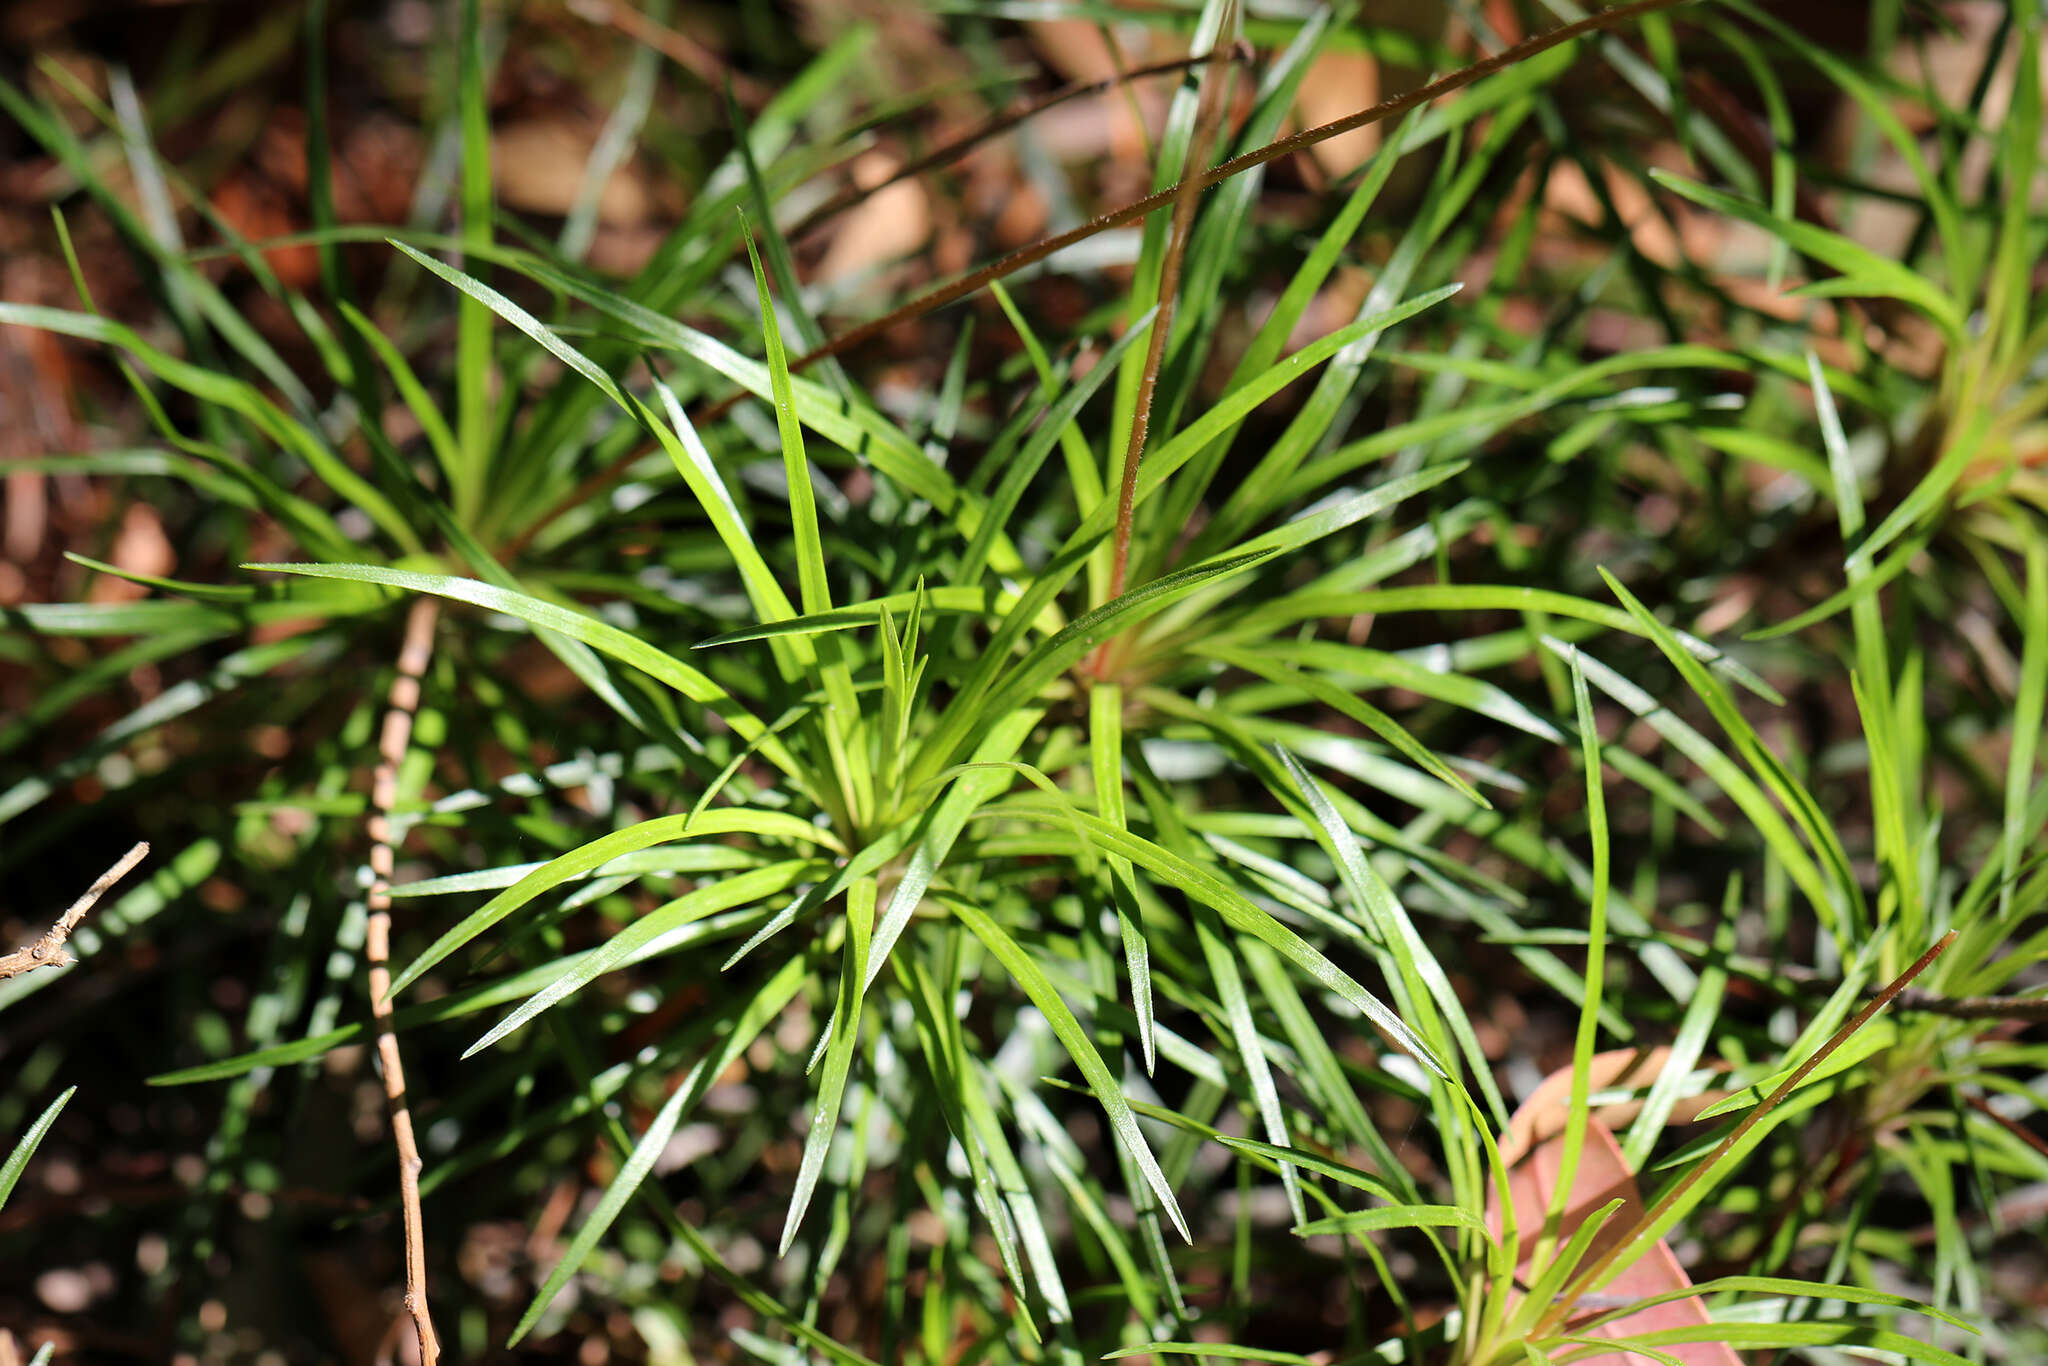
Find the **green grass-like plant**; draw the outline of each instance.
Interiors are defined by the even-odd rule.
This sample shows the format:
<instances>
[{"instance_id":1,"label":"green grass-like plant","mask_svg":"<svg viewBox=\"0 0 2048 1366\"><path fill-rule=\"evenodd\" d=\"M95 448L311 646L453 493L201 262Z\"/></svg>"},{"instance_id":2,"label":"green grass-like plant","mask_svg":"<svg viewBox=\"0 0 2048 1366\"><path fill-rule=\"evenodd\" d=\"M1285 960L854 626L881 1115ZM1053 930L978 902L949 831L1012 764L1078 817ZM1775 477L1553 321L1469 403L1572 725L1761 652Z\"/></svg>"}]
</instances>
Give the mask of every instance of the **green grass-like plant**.
<instances>
[{"instance_id":1,"label":"green grass-like plant","mask_svg":"<svg viewBox=\"0 0 2048 1366\"><path fill-rule=\"evenodd\" d=\"M50 664L51 686L0 738L15 753L149 662L179 682L0 793L13 862L76 831L66 785L90 774L110 789L90 818L147 824L169 857L78 946L87 972L124 936L176 934L197 885L229 876L266 910L246 1019L195 1026L153 1080L219 1096L208 1187L179 1237L187 1275L218 1245L223 1191L277 1149L259 1133L320 1083L309 1063L362 1041L367 793L404 608L441 604L417 719L391 798L394 1029L430 1151L422 1179L432 1289L474 1354L561 1329L572 1281L705 1345L777 1361L1310 1360L1259 1338L1274 1282L1339 1288L1334 1360L1560 1365L1618 1349L1669 1362L1686 1344L1942 1363L2023 1358L2041 1336L1984 1276L2002 1199L2048 1173L2039 1120L2047 817L2048 549L2042 439L2039 13L2014 5L1989 56L2015 92L1998 121L1823 48L1747 0L1640 6L1386 110L1381 148L1299 225L1261 215L1261 176L1317 56L1393 39L1341 4L1282 19L1220 0L1145 13L1203 55L1256 44L1249 111L1223 118L1232 63L1189 65L1156 138L1157 203L1083 234L1132 223L1130 267L1093 313L1054 338L1003 262L890 317L967 294L979 312L913 406L883 396L829 330L786 235L810 183L861 150L832 113L876 34L852 29L755 109L644 270L622 281L587 267L588 205L550 242L492 204L484 10L463 0L447 128L460 149L452 218L363 233L314 196L321 288L287 289L252 245L211 224L319 359L309 379L241 315L167 219L132 207L104 170L114 146L153 194L202 206L116 100L97 134L13 84L0 103L113 223L163 309L148 329L101 315L76 259L77 310L0 303L0 319L107 347L156 436L141 447L48 457L43 467L136 481L227 574L140 580L149 597L10 609L9 656ZM1896 260L1801 212L1786 85L1837 89L1918 185L1925 226ZM1695 262L1651 256L1604 192L1583 254L1538 252L1547 210L1515 185L1568 168L1635 186L1663 217L1742 222L1767 244L1763 281L1803 275L1794 318ZM510 1323L477 1308L451 1272L457 1210L532 1206L544 1179L597 1144L610 1174ZM1528 1063L1491 996L1542 1000L1568 1025L1574 1069L1558 1199L1518 1218L1498 1144ZM1705 1326L1599 1339L1612 1278L1682 1228L1696 1250ZM1615 1244L1563 1213L1592 1115L1620 1099L1641 1103L1620 1144L1646 1195ZM239 760L252 717L291 737L249 792L204 813L175 796ZM1679 66L1745 73L1771 130L1754 160ZM1584 1078L1600 1047L1656 1042L1672 1060L1642 1093L1599 1096ZM1745 576L1770 608L1813 587L1819 600L1742 638L1696 620ZM1373 277L1348 325L1292 343L1340 265ZM1653 340L1599 355L1592 317L1636 318ZM689 1127L720 1137L681 1177L664 1160ZM1643 118L1692 163L1683 177L1650 166ZM1674 530L1646 530L1631 489L1683 505ZM1788 700L1856 715L1815 742ZM1934 120L1938 165L1894 112L1909 99ZM1733 1093L1681 1135L1673 1108L1711 1088ZM374 298L346 267L366 237L382 255ZM0 1007L31 1011L45 972L0 986ZM1634 92L1626 116L1586 102L1586 83ZM126 642L86 656L48 651L56 636ZM326 18L314 5L303 32L317 80ZM2011 666L1989 682L1953 662L1958 650ZM1927 1212L1928 1240L1897 1226L1898 1201ZM347 1185L388 1193L388 1156Z\"/></svg>"}]
</instances>

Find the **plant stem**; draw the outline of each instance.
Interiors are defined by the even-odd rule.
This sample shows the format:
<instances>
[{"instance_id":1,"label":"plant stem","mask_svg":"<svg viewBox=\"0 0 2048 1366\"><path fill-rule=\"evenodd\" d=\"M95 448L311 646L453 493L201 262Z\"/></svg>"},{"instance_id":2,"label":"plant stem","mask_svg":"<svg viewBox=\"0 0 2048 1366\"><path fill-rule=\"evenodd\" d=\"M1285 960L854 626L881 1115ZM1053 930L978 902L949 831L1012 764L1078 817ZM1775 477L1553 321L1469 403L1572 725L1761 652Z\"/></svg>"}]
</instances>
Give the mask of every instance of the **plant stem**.
<instances>
[{"instance_id":1,"label":"plant stem","mask_svg":"<svg viewBox=\"0 0 2048 1366\"><path fill-rule=\"evenodd\" d=\"M422 1366L436 1366L441 1351L428 1306L423 1217L418 1183L423 1164L415 1138L398 1042L391 1026L389 947L391 924L390 880L396 862L390 815L396 802L399 770L406 755L421 694L421 680L431 658L440 599L421 594L409 610L379 742L379 761L374 773L368 831L372 842L369 857L372 879L367 898L366 956L369 964L370 1005L377 1033L377 1048L398 1159L405 1244L406 1308L414 1323Z\"/></svg>"},{"instance_id":2,"label":"plant stem","mask_svg":"<svg viewBox=\"0 0 2048 1366\"><path fill-rule=\"evenodd\" d=\"M1230 49L1158 62L1091 82L1071 84L1020 107L999 113L980 126L903 165L886 178L868 186L851 185L809 213L784 233L792 243L820 224L889 187L960 158L980 144L1058 105L1144 78L1180 71L1215 61L1249 62L1250 50L1241 44ZM658 447L654 442L639 442L589 478L507 542L502 551L509 558L516 557L534 538L557 518L617 484L633 464ZM728 410L738 395L715 404L705 416L706 422ZM627 13L626 7L596 0L608 17Z\"/></svg>"},{"instance_id":3,"label":"plant stem","mask_svg":"<svg viewBox=\"0 0 2048 1366\"><path fill-rule=\"evenodd\" d=\"M1923 990L1909 990L1901 994L1895 1003L1895 1009L1934 1014L1960 1019L1998 1019L2048 1023L2048 996L1989 996L1949 997Z\"/></svg>"},{"instance_id":4,"label":"plant stem","mask_svg":"<svg viewBox=\"0 0 2048 1366\"><path fill-rule=\"evenodd\" d=\"M793 242L824 221L893 185L959 159L980 144L1059 105L1157 75L1170 74L1215 61L1249 61L1250 50L1235 46L1227 48L1220 47L1202 55L1166 60L1123 71L1095 81L1071 83L1042 97L996 114L982 124L908 162L880 181L867 186L851 185L811 211L784 234Z\"/></svg>"},{"instance_id":5,"label":"plant stem","mask_svg":"<svg viewBox=\"0 0 2048 1366\"><path fill-rule=\"evenodd\" d=\"M1194 168L1208 157L1226 102L1225 93L1229 84L1227 68L1213 68L1205 72L1195 120L1174 199L1168 241L1162 261L1157 295L1158 311L1151 328L1122 468L1109 599L1122 595L1126 581L1138 475L1149 430L1151 410L1176 308L1185 252L1198 199ZM1106 658L1107 642L1097 652L1098 661Z\"/></svg>"},{"instance_id":6,"label":"plant stem","mask_svg":"<svg viewBox=\"0 0 2048 1366\"><path fill-rule=\"evenodd\" d=\"M734 69L730 61L697 41L618 0L571 0L568 10L590 23L611 26L633 41L654 49L694 76L715 93L729 88L735 99L750 110L758 110L774 97L774 89Z\"/></svg>"}]
</instances>

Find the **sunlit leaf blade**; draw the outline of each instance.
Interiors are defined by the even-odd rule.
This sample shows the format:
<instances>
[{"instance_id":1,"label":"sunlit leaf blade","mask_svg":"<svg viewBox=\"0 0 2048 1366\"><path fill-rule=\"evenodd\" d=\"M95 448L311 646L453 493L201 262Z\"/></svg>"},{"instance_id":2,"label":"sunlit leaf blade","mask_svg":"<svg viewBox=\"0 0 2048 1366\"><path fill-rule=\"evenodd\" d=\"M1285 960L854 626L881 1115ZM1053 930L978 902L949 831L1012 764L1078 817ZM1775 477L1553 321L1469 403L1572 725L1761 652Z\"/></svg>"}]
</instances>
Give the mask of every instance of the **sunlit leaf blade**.
<instances>
[{"instance_id":1,"label":"sunlit leaf blade","mask_svg":"<svg viewBox=\"0 0 2048 1366\"><path fill-rule=\"evenodd\" d=\"M667 1146L692 1091L686 1086L677 1088L654 1117L597 1204L564 1251L509 1336L507 1346L516 1345L530 1331L570 1279L579 1270L650 1172Z\"/></svg>"},{"instance_id":2,"label":"sunlit leaf blade","mask_svg":"<svg viewBox=\"0 0 2048 1366\"><path fill-rule=\"evenodd\" d=\"M708 676L622 630L587 615L533 597L479 581L368 565L334 564L250 564L248 569L378 584L409 591L429 593L512 615L538 628L555 631L593 647L656 678L690 700L712 706L745 739L761 738L765 727ZM761 753L786 771L797 772L797 764L780 742L770 736L763 744Z\"/></svg>"},{"instance_id":3,"label":"sunlit leaf blade","mask_svg":"<svg viewBox=\"0 0 2048 1366\"><path fill-rule=\"evenodd\" d=\"M1347 1213L1301 1224L1292 1231L1303 1237L1331 1234L1358 1234L1408 1228L1453 1227L1484 1231L1484 1223L1469 1211L1457 1206L1429 1205L1396 1205Z\"/></svg>"},{"instance_id":4,"label":"sunlit leaf blade","mask_svg":"<svg viewBox=\"0 0 2048 1366\"><path fill-rule=\"evenodd\" d=\"M851 884L847 897L847 938L830 1040L793 1193L781 1235L780 1251L786 1255L794 1240L824 1168L825 1159L838 1126L838 1118L859 1037L862 1006L873 927L877 889L874 879L864 878Z\"/></svg>"},{"instance_id":5,"label":"sunlit leaf blade","mask_svg":"<svg viewBox=\"0 0 2048 1366\"><path fill-rule=\"evenodd\" d=\"M978 940L997 958L1043 1014L1106 1111L1118 1139L1137 1166L1176 1229L1191 1243L1193 1238L1166 1179L1136 1122L1126 1098L1089 1038L1041 969L1013 938L978 908L959 902L952 909Z\"/></svg>"},{"instance_id":6,"label":"sunlit leaf blade","mask_svg":"<svg viewBox=\"0 0 2048 1366\"><path fill-rule=\"evenodd\" d=\"M394 996L460 948L545 892L609 863L620 855L681 839L687 835L748 834L798 843L832 847L831 835L816 826L784 813L746 810L716 810L697 816L658 817L605 835L545 863L465 917L397 975L390 990Z\"/></svg>"},{"instance_id":7,"label":"sunlit leaf blade","mask_svg":"<svg viewBox=\"0 0 2048 1366\"><path fill-rule=\"evenodd\" d=\"M77 1089L75 1084L61 1093L41 1114L15 1144L4 1164L0 1164L0 1207L4 1207L5 1203L37 1148Z\"/></svg>"}]
</instances>

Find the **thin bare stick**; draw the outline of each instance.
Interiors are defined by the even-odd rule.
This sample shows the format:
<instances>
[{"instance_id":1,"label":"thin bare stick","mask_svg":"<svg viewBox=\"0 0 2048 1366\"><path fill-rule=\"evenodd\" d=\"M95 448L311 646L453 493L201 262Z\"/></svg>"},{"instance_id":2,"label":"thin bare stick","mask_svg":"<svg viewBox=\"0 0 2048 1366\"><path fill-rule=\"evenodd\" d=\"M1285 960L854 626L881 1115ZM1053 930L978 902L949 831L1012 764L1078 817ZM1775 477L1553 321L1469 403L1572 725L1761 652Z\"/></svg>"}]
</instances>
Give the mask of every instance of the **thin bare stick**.
<instances>
[{"instance_id":1,"label":"thin bare stick","mask_svg":"<svg viewBox=\"0 0 2048 1366\"><path fill-rule=\"evenodd\" d=\"M1006 111L905 165L886 178L868 186L851 185L809 213L784 235L793 242L827 219L850 208L886 188L965 155L976 146L1060 104L1147 77L1171 73L1218 60L1250 62L1254 52L1242 41L1227 50L1163 61L1092 82L1072 84L1012 110ZM656 443L642 441L584 481L540 517L506 542L501 551L508 558L516 557L539 533L561 516L612 488L634 464L656 448ZM710 420L730 407L731 399L719 403L704 420Z\"/></svg>"},{"instance_id":2,"label":"thin bare stick","mask_svg":"<svg viewBox=\"0 0 2048 1366\"><path fill-rule=\"evenodd\" d=\"M1144 217L1190 192L1199 193L1246 171L1350 131L1391 118L1574 39L1683 3L1689 0L1634 0L1533 37L1423 86L1329 123L1304 130L1218 164L1197 176L1106 213L1075 228L1035 242L922 295L877 318L857 326L790 362L793 374L856 346L898 325L940 308L1094 235ZM642 444L598 473L511 542L506 553L517 554L545 524L617 481L629 466L654 447ZM719 421L746 393L741 389L708 406L699 421Z\"/></svg>"},{"instance_id":3,"label":"thin bare stick","mask_svg":"<svg viewBox=\"0 0 2048 1366\"><path fill-rule=\"evenodd\" d=\"M2000 1113L1983 1097L1966 1093L1961 1098L1973 1109L1985 1115L2023 1143L2031 1147L2044 1156L2048 1156L2048 1141L2022 1124Z\"/></svg>"},{"instance_id":4,"label":"thin bare stick","mask_svg":"<svg viewBox=\"0 0 2048 1366\"><path fill-rule=\"evenodd\" d=\"M2048 1022L2048 995L1990 995L1953 997L1922 988L1906 988L1892 1000L1892 1010L1934 1014L1951 1018L1971 1020L2002 1020L2035 1023ZM1815 970L1796 964L1779 964L1772 969L1781 977L1790 982L1826 990L1832 985L1830 979ZM1801 1000L1799 993L1766 982L1761 984L1787 1000Z\"/></svg>"},{"instance_id":5,"label":"thin bare stick","mask_svg":"<svg viewBox=\"0 0 2048 1366\"><path fill-rule=\"evenodd\" d=\"M655 21L622 0L571 0L570 10L591 23L609 25L635 41L660 52L716 92L729 86L737 100L750 109L760 108L775 92L744 74L733 70L731 64L712 50L672 28Z\"/></svg>"},{"instance_id":6,"label":"thin bare stick","mask_svg":"<svg viewBox=\"0 0 2048 1366\"><path fill-rule=\"evenodd\" d=\"M1929 991L1910 989L1897 997L1894 1009L1934 1014L1960 1019L1990 1019L2048 1023L2048 996L1992 996L1948 997Z\"/></svg>"},{"instance_id":7,"label":"thin bare stick","mask_svg":"<svg viewBox=\"0 0 2048 1366\"><path fill-rule=\"evenodd\" d=\"M441 1350L428 1307L424 1229L418 1180L423 1166L415 1138L398 1043L391 1025L389 949L391 926L390 880L395 866L395 847L390 817L396 802L399 771L408 750L421 692L421 681L431 657L440 599L422 594L409 610L380 738L367 829L372 842L369 857L372 879L367 898L366 956L369 967L370 1006L376 1024L378 1056L399 1164L406 1272L405 1306L415 1328L422 1366L436 1366Z\"/></svg>"},{"instance_id":8,"label":"thin bare stick","mask_svg":"<svg viewBox=\"0 0 2048 1366\"><path fill-rule=\"evenodd\" d=\"M35 943L0 957L0 980L10 979L38 968L61 966L73 961L65 946L70 936L87 912L146 856L150 847L147 842L138 842L92 884Z\"/></svg>"}]
</instances>

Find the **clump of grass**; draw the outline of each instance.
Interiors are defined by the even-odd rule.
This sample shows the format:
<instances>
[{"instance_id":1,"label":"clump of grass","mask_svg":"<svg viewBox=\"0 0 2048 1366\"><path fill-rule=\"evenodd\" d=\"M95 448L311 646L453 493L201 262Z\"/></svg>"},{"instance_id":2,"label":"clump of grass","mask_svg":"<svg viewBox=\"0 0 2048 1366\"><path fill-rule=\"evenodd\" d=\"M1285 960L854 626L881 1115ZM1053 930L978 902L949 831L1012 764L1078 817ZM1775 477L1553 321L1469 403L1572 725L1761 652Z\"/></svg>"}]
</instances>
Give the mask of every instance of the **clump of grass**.
<instances>
[{"instance_id":1,"label":"clump of grass","mask_svg":"<svg viewBox=\"0 0 2048 1366\"><path fill-rule=\"evenodd\" d=\"M988 303L907 419L868 388L857 348L815 315L782 226L803 213L794 191L856 150L818 111L875 36L841 39L757 111L643 272L619 281L500 219L492 206L484 13L464 3L452 100L459 231L394 230L382 265L405 310L380 310L340 265L347 229L315 195L322 287L304 296L229 239L325 369L308 381L232 305L173 231L130 208L70 119L2 82L0 104L78 178L163 296L155 330L100 315L76 259L79 310L0 304L0 319L115 348L152 443L45 463L175 484L238 564L212 580L141 578L152 597L10 611L10 642L136 637L75 669L4 742L14 749L148 660L182 666L178 684L0 795L29 852L79 819L63 786L88 773L113 786L96 816L147 825L171 855L82 952L185 923L195 886L224 876L267 909L242 1021L193 1010L152 1080L218 1094L207 1185L179 1230L179 1275L207 1276L230 1186L277 1168L290 1107L320 1103L318 1060L384 1032L427 1145L408 1220L409 1287L469 1353L563 1328L570 1289L627 1308L648 1343L734 1346L766 1361L1082 1360L1115 1354L1300 1362L1310 1351L1474 1366L1721 1345L1958 1361L2030 1331L1982 1275L1999 1211L2048 1161L2036 1124L2048 786L2037 771L2048 676L2048 539L2033 451L2040 429L2037 179L2039 17L2014 11L1985 62L2016 73L2006 120L1937 106L1938 169L1890 110L1897 86L1746 4L1628 7L1386 107L1381 150L1320 200L1309 234L1260 214L1260 165L1309 141L1283 130L1313 60L1352 41L1347 11L1252 23L1226 0L1163 19L1210 57L1255 36L1262 60L1231 118L1231 63L1188 63L1157 140L1159 195L1087 228L1143 223L1115 298L1057 338L1001 278L1038 248L914 301L888 322L988 287ZM1800 214L1786 83L1838 88L1919 179L1928 225L1898 262ZM1578 252L1540 249L1551 213L1524 185L1570 170L1763 230L1768 282L1810 273L1794 318L1692 261L1653 256L1605 196ZM1619 1151L1653 1191L1618 1242L1563 1217L1593 1112L1596 1051L1669 1040ZM516 1305L495 1303L455 1271L467 1220L531 1210L593 1146L605 1154L567 1240ZM1516 1212L1496 1137L1539 1050L1503 1026L1563 1019L1572 1085L1556 1201ZM1602 1287L1683 1226L1706 1323L1611 1340ZM215 770L251 714L291 736L280 757L223 812L165 798ZM1652 173L1642 131L1587 114L1580 90L1611 78L1691 165ZM1732 68L1752 83L1773 138L1755 163L1702 89ZM1349 324L1289 345L1340 266L1372 274ZM176 184L121 103L102 112L143 185ZM1314 1343L1270 1313L1329 1291L1346 1314ZM1711 1088L1733 1092L1698 1135L1672 1133L1674 1106ZM1661 340L1601 356L1592 324L1618 313ZM1722 604L1739 591L1786 617L1738 640ZM1953 165L1976 143L1996 172L1972 190ZM1987 684L1953 661L1959 647L2012 666ZM1931 373L1897 356L1917 328L1936 339ZM1384 202L1402 162L1424 168L1411 203ZM1856 729L1802 723L1807 712L1849 701ZM708 1124L711 1148L678 1174L671 1155ZM418 432L401 443L373 419L398 405ZM345 1190L391 1191L386 1155ZM56 973L0 987L13 1012Z\"/></svg>"}]
</instances>

